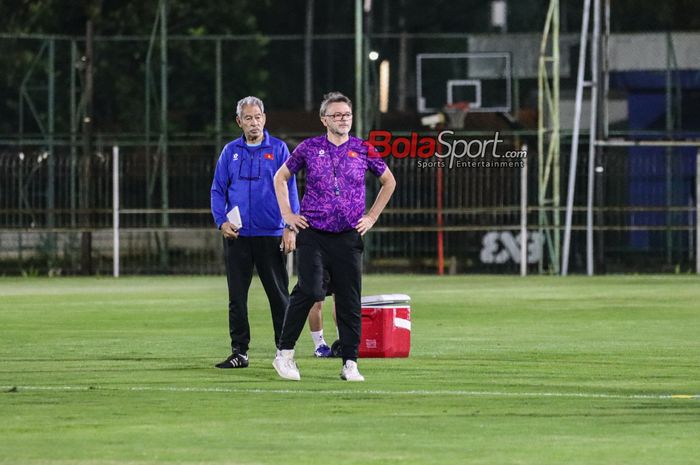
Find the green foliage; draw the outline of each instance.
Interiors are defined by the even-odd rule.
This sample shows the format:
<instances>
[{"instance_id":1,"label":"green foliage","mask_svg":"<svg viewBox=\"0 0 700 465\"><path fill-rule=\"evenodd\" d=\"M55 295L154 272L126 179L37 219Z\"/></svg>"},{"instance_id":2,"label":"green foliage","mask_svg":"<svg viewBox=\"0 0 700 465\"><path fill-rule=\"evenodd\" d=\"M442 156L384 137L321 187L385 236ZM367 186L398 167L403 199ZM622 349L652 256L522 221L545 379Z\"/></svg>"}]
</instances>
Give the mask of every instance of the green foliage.
<instances>
[{"instance_id":1,"label":"green foliage","mask_svg":"<svg viewBox=\"0 0 700 465\"><path fill-rule=\"evenodd\" d=\"M142 132L145 125L144 116L147 41L113 42L100 40L99 36L131 35L150 36L158 10L158 0L135 2L48 0L28 1L9 1L0 3L0 16L3 22L2 32L36 34L57 34L79 38L85 36L86 20L92 19L96 38L94 51L95 87L93 107L95 130L106 132ZM214 118L215 55L213 42L191 42L170 40L168 51L169 109L168 119L170 132L187 132L202 131ZM168 0L168 35L200 36L206 34L260 34L257 17L268 7L269 2L241 0L233 2L221 0L198 3ZM230 43L224 54L224 100L231 108L240 94L262 94L268 83L268 75L259 64L265 55L266 40ZM0 84L0 105L10 117L0 122L0 133L13 133L18 130L17 115L19 111L17 103L20 86L41 46L41 41L1 39L0 46L0 68L6 71ZM56 127L59 132L69 132L68 92L70 71L70 42L58 40L56 47L57 108L66 110L56 112ZM160 50L157 35L150 66L153 82L152 128L159 128L159 116L157 111ZM29 82L34 88L45 88L48 80L47 54ZM46 95L44 90L31 93L41 117L45 120ZM38 132L38 126L28 117L24 132ZM84 53L83 42L79 42L80 54Z\"/></svg>"},{"instance_id":2,"label":"green foliage","mask_svg":"<svg viewBox=\"0 0 700 465\"><path fill-rule=\"evenodd\" d=\"M302 379L299 383L279 380L271 366L274 350L268 305L259 282L254 281L250 299L252 338L250 369L217 371L212 365L228 355L225 277L0 279L0 356L3 362L0 372L0 464L275 464L298 465L394 464L419 465L506 464L691 465L700 463L697 447L698 398L668 398L670 394L700 394L697 302L700 296L697 276L528 277L367 276L363 293L409 292L412 297L412 352L408 359L360 359L360 369L368 381L351 385L338 380L340 361L315 359L306 329L296 348ZM333 334L329 308L325 311L327 333Z\"/></svg>"},{"instance_id":3,"label":"green foliage","mask_svg":"<svg viewBox=\"0 0 700 465\"><path fill-rule=\"evenodd\" d=\"M303 34L307 0L270 1L238 0L210 0L199 2L168 0L168 31L171 36L252 35L254 40L224 41L223 98L225 113L230 114L235 101L242 96L254 94L269 99L269 108L277 110L300 110L302 102L299 96L303 87L303 44L301 40L268 42L267 35ZM159 0L128 1L104 0L4 0L0 5L0 32L20 34L57 34L63 37L84 37L87 19L93 20L95 35L106 37L121 35L150 36L158 10ZM95 132L142 133L145 127L146 65L147 41L106 42L98 39L95 48L95 88L93 120ZM171 40L168 48L169 128L171 133L211 132L216 107L214 42ZM490 33L490 2L482 0L434 0L427 9L423 0L388 0L374 3L369 32L450 33ZM700 29L700 2L689 0L665 2L643 0L619 0L611 3L614 32ZM39 40L1 39L0 44L0 112L5 116L0 122L0 134L18 133L18 101L20 85L41 45ZM313 93L317 98L330 89L353 90L352 40L315 41L313 71L315 77ZM315 1L314 34L354 33L354 1ZM60 40L56 45L57 132L66 134L70 131L68 90L71 68L69 42ZM509 32L541 32L548 0L509 1ZM40 117L46 122L47 58L29 83ZM564 31L578 31L581 19L581 2L562 0L562 27ZM159 115L155 107L160 76L158 44L155 44L150 70L153 80L151 127L159 131ZM439 41L412 39L409 54L425 50L451 50ZM24 133L39 133L39 128L25 109ZM458 52L463 50L463 41L456 41ZM380 45L388 45L388 41L374 40Z\"/></svg>"}]
</instances>

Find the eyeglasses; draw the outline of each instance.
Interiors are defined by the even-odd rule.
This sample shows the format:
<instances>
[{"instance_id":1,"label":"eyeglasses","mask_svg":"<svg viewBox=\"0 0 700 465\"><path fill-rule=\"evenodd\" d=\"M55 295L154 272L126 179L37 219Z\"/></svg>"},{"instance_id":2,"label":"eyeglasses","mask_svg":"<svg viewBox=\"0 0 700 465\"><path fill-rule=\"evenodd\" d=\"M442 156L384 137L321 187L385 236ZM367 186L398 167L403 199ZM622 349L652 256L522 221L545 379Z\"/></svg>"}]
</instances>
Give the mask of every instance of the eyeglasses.
<instances>
[{"instance_id":1,"label":"eyeglasses","mask_svg":"<svg viewBox=\"0 0 700 465\"><path fill-rule=\"evenodd\" d=\"M329 114L323 115L330 118L334 121L338 121L349 120L352 118L353 114L351 113L336 113L332 114Z\"/></svg>"},{"instance_id":2,"label":"eyeglasses","mask_svg":"<svg viewBox=\"0 0 700 465\"><path fill-rule=\"evenodd\" d=\"M260 179L261 167L261 161L259 156L251 156L243 156L240 164L239 171L239 179L246 180L254 180L256 181Z\"/></svg>"}]
</instances>

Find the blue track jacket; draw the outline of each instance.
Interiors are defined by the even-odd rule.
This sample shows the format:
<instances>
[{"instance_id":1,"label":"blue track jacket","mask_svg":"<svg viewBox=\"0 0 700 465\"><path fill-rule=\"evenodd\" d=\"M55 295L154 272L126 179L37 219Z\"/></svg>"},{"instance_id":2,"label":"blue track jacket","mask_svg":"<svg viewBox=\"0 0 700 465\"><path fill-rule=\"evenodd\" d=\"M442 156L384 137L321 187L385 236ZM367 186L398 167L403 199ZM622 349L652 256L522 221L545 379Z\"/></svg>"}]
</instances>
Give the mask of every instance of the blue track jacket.
<instances>
[{"instance_id":1,"label":"blue track jacket","mask_svg":"<svg viewBox=\"0 0 700 465\"><path fill-rule=\"evenodd\" d=\"M244 135L225 146L218 160L211 189L211 211L218 229L227 219L225 214L238 205L243 225L239 233L243 237L260 236L282 236L284 225L275 195L273 178L278 169L291 156L284 141L273 137L265 130L262 144L254 147L246 145ZM299 211L299 203L295 179L294 175L289 181L289 196L291 209L296 215Z\"/></svg>"}]
</instances>

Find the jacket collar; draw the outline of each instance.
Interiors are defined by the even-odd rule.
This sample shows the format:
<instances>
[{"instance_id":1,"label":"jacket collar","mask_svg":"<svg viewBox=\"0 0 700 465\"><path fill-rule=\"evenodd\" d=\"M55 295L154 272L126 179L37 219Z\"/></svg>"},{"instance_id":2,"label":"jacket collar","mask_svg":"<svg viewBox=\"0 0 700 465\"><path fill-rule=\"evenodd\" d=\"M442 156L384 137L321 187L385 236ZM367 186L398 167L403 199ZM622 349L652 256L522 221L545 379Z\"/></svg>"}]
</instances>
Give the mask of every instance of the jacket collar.
<instances>
[{"instance_id":1,"label":"jacket collar","mask_svg":"<svg viewBox=\"0 0 700 465\"><path fill-rule=\"evenodd\" d=\"M263 130L264 136L261 145L257 147L271 147L270 138L269 132L265 129ZM248 147L245 140L245 136L243 133L239 138L234 140L234 144L238 146Z\"/></svg>"}]
</instances>

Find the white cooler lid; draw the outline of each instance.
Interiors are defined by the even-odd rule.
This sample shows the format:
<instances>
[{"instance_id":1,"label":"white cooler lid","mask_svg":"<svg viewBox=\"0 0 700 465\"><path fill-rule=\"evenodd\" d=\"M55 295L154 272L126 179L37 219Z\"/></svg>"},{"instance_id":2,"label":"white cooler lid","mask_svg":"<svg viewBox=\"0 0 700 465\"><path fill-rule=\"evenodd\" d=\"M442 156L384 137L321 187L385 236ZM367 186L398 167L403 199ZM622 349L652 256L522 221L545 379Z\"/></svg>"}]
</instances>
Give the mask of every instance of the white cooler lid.
<instances>
[{"instance_id":1,"label":"white cooler lid","mask_svg":"<svg viewBox=\"0 0 700 465\"><path fill-rule=\"evenodd\" d=\"M410 296L403 294L382 294L384 295L365 296L361 298L361 304L364 306L378 305L397 304L407 303L411 300Z\"/></svg>"}]
</instances>

